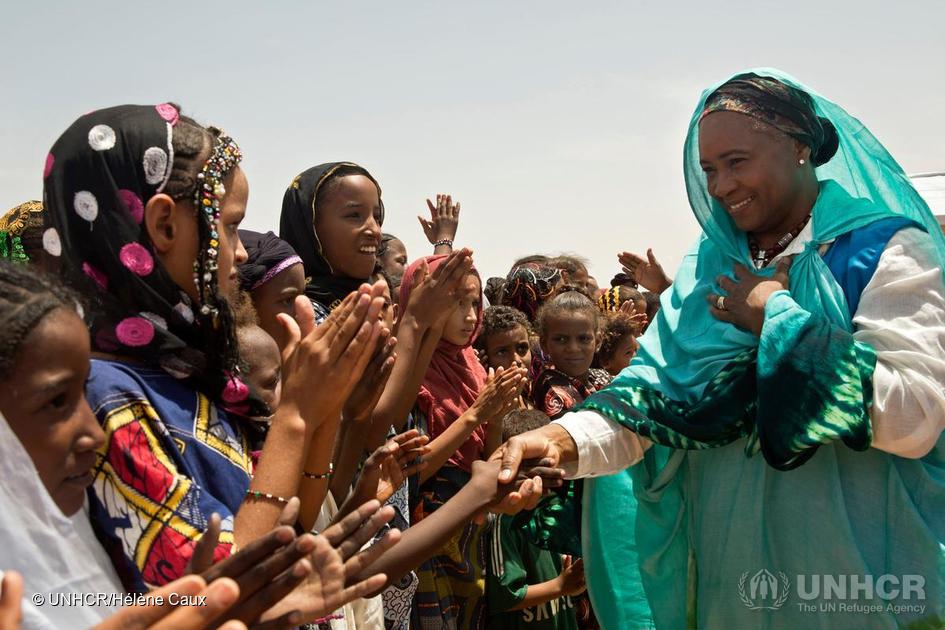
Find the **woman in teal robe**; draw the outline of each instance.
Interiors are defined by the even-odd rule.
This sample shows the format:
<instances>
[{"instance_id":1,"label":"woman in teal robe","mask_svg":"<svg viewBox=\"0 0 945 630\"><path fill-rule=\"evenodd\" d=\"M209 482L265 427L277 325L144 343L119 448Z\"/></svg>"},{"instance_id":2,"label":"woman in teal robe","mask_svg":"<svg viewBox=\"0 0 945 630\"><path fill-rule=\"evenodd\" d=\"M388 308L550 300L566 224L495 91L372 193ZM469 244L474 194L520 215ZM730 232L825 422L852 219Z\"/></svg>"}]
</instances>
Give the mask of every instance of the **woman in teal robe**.
<instances>
[{"instance_id":1,"label":"woman in teal robe","mask_svg":"<svg viewBox=\"0 0 945 630\"><path fill-rule=\"evenodd\" d=\"M519 520L541 545L584 554L590 596L604 628L846 628L943 627L945 619L945 449L942 427L945 327L942 316L945 240L927 207L896 162L862 124L836 105L775 70L754 70L705 91L691 121L683 156L689 202L704 231L661 299L661 309L631 365L569 418L511 440L493 456L504 460L499 480L510 481L523 460L543 460L585 480L570 484ZM901 355L932 368L908 381L894 366ZM895 326L916 326L914 345L897 348ZM885 293L869 286L882 274ZM922 291L918 299L896 283Z\"/></svg>"}]
</instances>

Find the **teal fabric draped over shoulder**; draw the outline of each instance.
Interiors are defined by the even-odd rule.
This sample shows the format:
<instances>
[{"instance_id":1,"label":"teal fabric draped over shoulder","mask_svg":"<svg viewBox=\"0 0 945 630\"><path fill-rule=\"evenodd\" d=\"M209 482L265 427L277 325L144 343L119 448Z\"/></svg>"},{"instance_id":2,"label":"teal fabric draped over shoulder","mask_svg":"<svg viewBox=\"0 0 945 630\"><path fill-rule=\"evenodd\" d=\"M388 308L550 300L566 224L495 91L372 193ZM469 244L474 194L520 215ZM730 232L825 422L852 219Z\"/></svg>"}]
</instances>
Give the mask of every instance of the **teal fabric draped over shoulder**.
<instances>
[{"instance_id":1,"label":"teal fabric draped over shoulder","mask_svg":"<svg viewBox=\"0 0 945 630\"><path fill-rule=\"evenodd\" d=\"M609 387L588 399L584 405L654 440L641 463L615 476L584 480L581 538L592 601L604 628L682 627L889 627L944 616L945 536L945 441L922 460L905 460L868 447L871 436L868 415L876 353L852 339L852 317L844 295L817 249L851 230L891 217L902 217L924 227L935 243L940 264L945 270L945 242L938 224L897 163L862 123L834 104L777 70L759 69L753 73L772 77L812 95L817 115L831 120L841 140L835 157L815 170L822 187L812 212L813 240L796 256L790 271L790 292L778 292L769 303L761 339L710 316L705 295L721 292L714 279L731 274L735 262L751 267L746 237L709 195L699 159L698 124L706 99L721 83L705 91L692 117L684 150L684 173L690 204L704 234L684 259L671 288L661 296L661 310L643 338L634 361ZM921 574L926 581L924 612L883 611L872 616L812 614L801 611L795 594L775 610L752 610L741 596L746 576L763 569L788 576L833 575ZM784 370L831 390L832 400L808 407L804 382L795 392L785 391ZM729 406L730 416L705 401L742 397L747 388L756 393L756 404ZM786 428L794 403L825 414Z\"/></svg>"}]
</instances>

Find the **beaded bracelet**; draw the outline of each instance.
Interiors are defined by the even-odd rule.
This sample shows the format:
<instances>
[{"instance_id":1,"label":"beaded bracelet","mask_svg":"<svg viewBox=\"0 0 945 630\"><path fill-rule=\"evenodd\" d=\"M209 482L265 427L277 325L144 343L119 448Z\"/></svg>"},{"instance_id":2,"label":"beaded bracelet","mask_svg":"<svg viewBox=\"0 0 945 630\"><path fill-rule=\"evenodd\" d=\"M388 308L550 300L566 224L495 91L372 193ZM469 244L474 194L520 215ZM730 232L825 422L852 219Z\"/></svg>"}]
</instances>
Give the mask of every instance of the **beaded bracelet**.
<instances>
[{"instance_id":1,"label":"beaded bracelet","mask_svg":"<svg viewBox=\"0 0 945 630\"><path fill-rule=\"evenodd\" d=\"M286 504L289 502L289 499L279 496L257 490L247 489L246 496L251 496L257 499L261 499L264 498Z\"/></svg>"},{"instance_id":2,"label":"beaded bracelet","mask_svg":"<svg viewBox=\"0 0 945 630\"><path fill-rule=\"evenodd\" d=\"M448 246L452 248L453 244L453 240L449 239L440 239L434 243L434 247L444 246L442 245Z\"/></svg>"},{"instance_id":3,"label":"beaded bracelet","mask_svg":"<svg viewBox=\"0 0 945 630\"><path fill-rule=\"evenodd\" d=\"M303 471L303 475L305 478L317 480L320 479L331 479L333 475L334 470L333 463L329 463L327 473L321 474L311 473L307 471Z\"/></svg>"}]
</instances>

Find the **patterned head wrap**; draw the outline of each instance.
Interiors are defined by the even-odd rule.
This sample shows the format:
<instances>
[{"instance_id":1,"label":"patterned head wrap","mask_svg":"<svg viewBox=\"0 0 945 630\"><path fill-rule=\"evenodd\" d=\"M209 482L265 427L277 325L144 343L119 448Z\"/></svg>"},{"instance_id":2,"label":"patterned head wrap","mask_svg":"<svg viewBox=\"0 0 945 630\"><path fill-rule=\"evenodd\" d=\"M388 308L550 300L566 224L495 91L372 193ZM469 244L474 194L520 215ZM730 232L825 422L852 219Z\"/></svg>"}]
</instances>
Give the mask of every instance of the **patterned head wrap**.
<instances>
[{"instance_id":1,"label":"patterned head wrap","mask_svg":"<svg viewBox=\"0 0 945 630\"><path fill-rule=\"evenodd\" d=\"M306 296L330 310L369 278L352 278L334 275L331 265L325 257L321 243L315 229L315 218L318 211L316 204L318 192L332 178L341 174L359 174L368 177L377 187L379 201L381 196L381 187L366 169L350 161L323 164L307 169L292 181L284 196L280 220L280 237L290 244L302 259L307 279ZM384 213L383 201L380 201L381 216L378 224L383 225Z\"/></svg>"},{"instance_id":2,"label":"patterned head wrap","mask_svg":"<svg viewBox=\"0 0 945 630\"><path fill-rule=\"evenodd\" d=\"M553 295L561 279L561 274L558 269L534 263L526 263L513 268L507 277L502 294L501 304L514 307L526 314L530 322L534 322L538 310L543 303Z\"/></svg>"},{"instance_id":3,"label":"patterned head wrap","mask_svg":"<svg viewBox=\"0 0 945 630\"><path fill-rule=\"evenodd\" d=\"M266 283L285 270L297 264L301 264L302 260L290 245L270 231L265 234L248 230L239 230L240 238L247 252L248 260L238 268L241 286L244 291L252 291Z\"/></svg>"},{"instance_id":4,"label":"patterned head wrap","mask_svg":"<svg viewBox=\"0 0 945 630\"><path fill-rule=\"evenodd\" d=\"M616 286L604 291L597 301L598 308L604 313L619 311L621 304L620 286Z\"/></svg>"},{"instance_id":5,"label":"patterned head wrap","mask_svg":"<svg viewBox=\"0 0 945 630\"><path fill-rule=\"evenodd\" d=\"M812 164L819 166L829 161L838 149L839 139L833 124L827 119L816 115L812 97L807 93L770 77L762 77L750 72L735 76L717 89L707 99L701 116L702 120L711 113L722 111L730 111L750 116L767 124L810 147Z\"/></svg>"},{"instance_id":6,"label":"patterned head wrap","mask_svg":"<svg viewBox=\"0 0 945 630\"><path fill-rule=\"evenodd\" d=\"M41 241L44 224L44 216L42 201L32 200L17 205L0 218L0 258L5 258L17 263L26 263L30 261L29 251L41 250Z\"/></svg>"},{"instance_id":7,"label":"patterned head wrap","mask_svg":"<svg viewBox=\"0 0 945 630\"><path fill-rule=\"evenodd\" d=\"M174 167L174 129L181 121L178 109L169 103L155 106L119 106L88 113L77 120L59 137L47 157L44 174L44 202L51 226L42 234L45 252L61 259L65 275L92 302L92 344L99 351L134 357L148 364L157 364L174 377L188 380L199 391L229 408L249 415L268 415L266 407L238 377L238 353L232 314L224 296L219 291L216 270L220 243L218 231L219 202L226 192L222 182L241 157L235 143L223 134L215 136L204 130L211 139L211 158L190 177L192 189L178 196L195 200L199 245L193 273L201 303L195 304L171 277L156 256L143 223L145 205L151 197L164 191Z\"/></svg>"}]
</instances>

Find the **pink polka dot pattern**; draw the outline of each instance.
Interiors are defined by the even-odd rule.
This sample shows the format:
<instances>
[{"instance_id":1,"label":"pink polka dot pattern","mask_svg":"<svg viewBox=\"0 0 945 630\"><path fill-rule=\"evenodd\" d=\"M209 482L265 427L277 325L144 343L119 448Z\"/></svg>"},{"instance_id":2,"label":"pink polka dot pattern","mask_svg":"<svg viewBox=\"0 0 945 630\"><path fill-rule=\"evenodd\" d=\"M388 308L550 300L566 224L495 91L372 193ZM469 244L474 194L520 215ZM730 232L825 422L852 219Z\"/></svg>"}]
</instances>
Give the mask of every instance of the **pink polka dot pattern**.
<instances>
[{"instance_id":1,"label":"pink polka dot pattern","mask_svg":"<svg viewBox=\"0 0 945 630\"><path fill-rule=\"evenodd\" d=\"M173 126L179 121L179 112L174 106L168 103L164 103L155 106L156 110L162 118Z\"/></svg>"},{"instance_id":2,"label":"pink polka dot pattern","mask_svg":"<svg viewBox=\"0 0 945 630\"><path fill-rule=\"evenodd\" d=\"M147 276L152 272L154 264L152 257L145 247L138 243L129 243L122 247L119 253L119 258L125 267L137 275L142 276Z\"/></svg>"},{"instance_id":3,"label":"pink polka dot pattern","mask_svg":"<svg viewBox=\"0 0 945 630\"><path fill-rule=\"evenodd\" d=\"M249 395L249 388L244 382L237 378L231 377L227 383L222 393L222 399L228 403L238 403L247 399Z\"/></svg>"},{"instance_id":4,"label":"pink polka dot pattern","mask_svg":"<svg viewBox=\"0 0 945 630\"><path fill-rule=\"evenodd\" d=\"M138 224L142 223L144 208L142 201L133 191L125 189L120 189L117 194L121 202L125 207L134 221Z\"/></svg>"},{"instance_id":5,"label":"pink polka dot pattern","mask_svg":"<svg viewBox=\"0 0 945 630\"><path fill-rule=\"evenodd\" d=\"M48 153L46 159L44 168L43 179L48 178L48 177L52 170L54 165L55 159L52 153Z\"/></svg>"},{"instance_id":6,"label":"pink polka dot pattern","mask_svg":"<svg viewBox=\"0 0 945 630\"><path fill-rule=\"evenodd\" d=\"M91 279L94 281L101 291L106 292L108 289L108 280L106 275L88 262L83 262L82 267L83 272Z\"/></svg>"},{"instance_id":7,"label":"pink polka dot pattern","mask_svg":"<svg viewBox=\"0 0 945 630\"><path fill-rule=\"evenodd\" d=\"M140 317L130 317L123 320L116 326L115 331L116 336L120 342L126 346L133 347L138 347L147 345L153 340L155 332L153 324L147 319Z\"/></svg>"}]
</instances>

